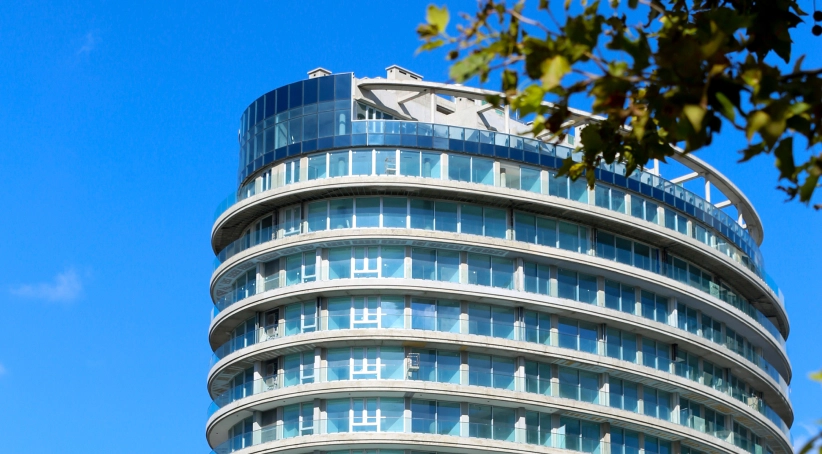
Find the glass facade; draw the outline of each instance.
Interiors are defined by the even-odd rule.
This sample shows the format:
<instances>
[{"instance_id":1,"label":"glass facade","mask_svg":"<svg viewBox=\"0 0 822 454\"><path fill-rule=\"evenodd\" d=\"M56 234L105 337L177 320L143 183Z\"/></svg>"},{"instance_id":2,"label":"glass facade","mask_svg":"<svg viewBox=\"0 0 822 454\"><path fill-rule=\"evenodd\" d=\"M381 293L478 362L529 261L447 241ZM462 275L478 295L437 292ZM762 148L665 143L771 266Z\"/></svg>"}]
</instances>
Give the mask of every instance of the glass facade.
<instances>
[{"instance_id":1,"label":"glass facade","mask_svg":"<svg viewBox=\"0 0 822 454\"><path fill-rule=\"evenodd\" d=\"M419 106L393 100L393 90L376 89L364 98L353 74L336 74L294 83L262 95L243 112L240 128L239 190L218 206L211 340L215 347L208 387L212 398L207 436L215 454L221 454L307 436L315 451L339 454L435 454L438 443L493 450L531 449L528 445L593 454L699 454L742 449L753 454L786 454L789 366L783 358L785 322L763 315L763 304L782 303L780 291L765 273L759 247L738 221L688 190L643 169L626 178L623 165L602 163L595 171L595 186L557 176L566 159L577 159L568 141L556 144L501 132L520 119L467 98L450 100L421 93L417 102L439 121L451 122L452 112L478 106L478 122L488 130L412 120ZM751 292L760 279L770 293L761 297ZM639 431L637 415L654 423ZM234 417L240 411L251 411L254 416ZM428 442L414 450L422 434Z\"/></svg>"}]
</instances>

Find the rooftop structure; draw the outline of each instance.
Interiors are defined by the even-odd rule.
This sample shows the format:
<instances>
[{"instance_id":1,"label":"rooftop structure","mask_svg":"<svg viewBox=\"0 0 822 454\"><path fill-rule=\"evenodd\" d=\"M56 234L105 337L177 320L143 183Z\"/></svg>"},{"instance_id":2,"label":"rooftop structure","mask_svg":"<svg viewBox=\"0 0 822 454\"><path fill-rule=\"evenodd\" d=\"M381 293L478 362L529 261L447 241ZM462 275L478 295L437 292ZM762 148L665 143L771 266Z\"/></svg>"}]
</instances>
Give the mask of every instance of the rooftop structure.
<instances>
[{"instance_id":1,"label":"rooftop structure","mask_svg":"<svg viewBox=\"0 0 822 454\"><path fill-rule=\"evenodd\" d=\"M574 133L560 143L548 136L530 137L526 118L484 102L489 90L426 81L414 72L392 64L384 78L361 78L317 68L305 80L275 89L254 101L241 116L238 188L218 208L211 238L216 261L210 289L215 306L208 336L214 355L207 386L212 400L205 434L215 453L437 453L500 453L681 454L714 453L789 454L793 414L788 391L792 371L784 347L790 328L781 291L768 276L759 247L764 237L762 222L748 199L729 179L695 156L677 153L673 165L659 165L625 177L624 166L603 164L596 172L596 188L555 176L564 158L573 156L579 129L597 118L574 111Z\"/></svg>"}]
</instances>

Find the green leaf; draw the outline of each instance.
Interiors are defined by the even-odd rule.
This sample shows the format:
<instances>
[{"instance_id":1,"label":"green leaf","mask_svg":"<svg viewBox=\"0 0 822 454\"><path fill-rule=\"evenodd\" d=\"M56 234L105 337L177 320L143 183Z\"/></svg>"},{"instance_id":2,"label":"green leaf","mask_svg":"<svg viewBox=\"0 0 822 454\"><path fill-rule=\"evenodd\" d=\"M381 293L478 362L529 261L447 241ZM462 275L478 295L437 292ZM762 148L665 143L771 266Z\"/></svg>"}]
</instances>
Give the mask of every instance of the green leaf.
<instances>
[{"instance_id":1,"label":"green leaf","mask_svg":"<svg viewBox=\"0 0 822 454\"><path fill-rule=\"evenodd\" d=\"M702 122L706 112L706 110L704 107L697 105L690 104L683 107L683 112L686 117L697 132L702 129Z\"/></svg>"},{"instance_id":2,"label":"green leaf","mask_svg":"<svg viewBox=\"0 0 822 454\"><path fill-rule=\"evenodd\" d=\"M817 371L819 372L816 372L809 374L809 377L813 380L822 382L822 371Z\"/></svg>"},{"instance_id":3,"label":"green leaf","mask_svg":"<svg viewBox=\"0 0 822 454\"><path fill-rule=\"evenodd\" d=\"M793 154L793 137L787 137L781 141L774 151L775 159L776 157L775 164L780 173L780 179L787 179L793 181L795 180L796 167L795 166Z\"/></svg>"},{"instance_id":4,"label":"green leaf","mask_svg":"<svg viewBox=\"0 0 822 454\"><path fill-rule=\"evenodd\" d=\"M720 105L720 113L732 122L735 120L735 113L734 106L727 96L720 92L716 92L715 96Z\"/></svg>"},{"instance_id":5,"label":"green leaf","mask_svg":"<svg viewBox=\"0 0 822 454\"><path fill-rule=\"evenodd\" d=\"M557 55L552 58L545 60L542 64L543 75L541 79L544 90L550 90L558 86L565 74L569 72L571 68L567 59L561 55Z\"/></svg>"},{"instance_id":6,"label":"green leaf","mask_svg":"<svg viewBox=\"0 0 822 454\"><path fill-rule=\"evenodd\" d=\"M436 40L432 40L425 43L418 48L416 52L417 53L424 51L429 51L437 48L440 47L446 43L442 40L438 39Z\"/></svg>"},{"instance_id":7,"label":"green leaf","mask_svg":"<svg viewBox=\"0 0 822 454\"><path fill-rule=\"evenodd\" d=\"M750 141L755 133L767 124L770 120L770 116L765 112L760 110L754 112L749 115L746 130L747 139Z\"/></svg>"},{"instance_id":8,"label":"green leaf","mask_svg":"<svg viewBox=\"0 0 822 454\"><path fill-rule=\"evenodd\" d=\"M434 27L441 32L446 29L450 18L447 6L444 5L440 8L433 4L428 6L426 14L426 20L428 24Z\"/></svg>"}]
</instances>

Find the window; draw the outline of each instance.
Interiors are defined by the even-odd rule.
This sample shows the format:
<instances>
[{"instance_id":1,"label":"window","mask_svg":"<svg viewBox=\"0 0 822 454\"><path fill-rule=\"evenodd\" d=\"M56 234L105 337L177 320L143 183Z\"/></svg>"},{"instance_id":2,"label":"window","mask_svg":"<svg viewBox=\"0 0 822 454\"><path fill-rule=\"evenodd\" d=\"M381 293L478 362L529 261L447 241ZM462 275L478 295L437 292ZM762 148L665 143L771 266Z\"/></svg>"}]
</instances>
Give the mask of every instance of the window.
<instances>
[{"instance_id":1,"label":"window","mask_svg":"<svg viewBox=\"0 0 822 454\"><path fill-rule=\"evenodd\" d=\"M534 342L547 345L551 345L551 340L550 336L551 330L551 315L546 313L540 313L533 311L524 311L525 339L528 342Z\"/></svg>"},{"instance_id":2,"label":"window","mask_svg":"<svg viewBox=\"0 0 822 454\"><path fill-rule=\"evenodd\" d=\"M559 397L597 404L600 404L599 393L599 378L598 374L579 370L567 367L559 366Z\"/></svg>"},{"instance_id":3,"label":"window","mask_svg":"<svg viewBox=\"0 0 822 454\"><path fill-rule=\"evenodd\" d=\"M300 182L300 159L296 159L291 161L284 163L285 170L284 175L284 184L286 185Z\"/></svg>"},{"instance_id":4,"label":"window","mask_svg":"<svg viewBox=\"0 0 822 454\"><path fill-rule=\"evenodd\" d=\"M639 408L638 401L638 387L636 383L611 377L609 377L609 406L638 413Z\"/></svg>"},{"instance_id":5,"label":"window","mask_svg":"<svg viewBox=\"0 0 822 454\"><path fill-rule=\"evenodd\" d=\"M595 324L561 317L559 319L559 346L563 348L568 348L576 350L595 354L598 352L597 327Z\"/></svg>"},{"instance_id":6,"label":"window","mask_svg":"<svg viewBox=\"0 0 822 454\"><path fill-rule=\"evenodd\" d=\"M283 386L292 386L301 384L314 383L315 379L314 373L315 367L315 358L313 350L313 351L288 355L283 357L283 371L284 373Z\"/></svg>"},{"instance_id":7,"label":"window","mask_svg":"<svg viewBox=\"0 0 822 454\"><path fill-rule=\"evenodd\" d=\"M515 358L506 358L472 353L468 353L468 363L469 385L491 387L500 389L515 390L514 376L516 368Z\"/></svg>"},{"instance_id":8,"label":"window","mask_svg":"<svg viewBox=\"0 0 822 454\"><path fill-rule=\"evenodd\" d=\"M286 257L286 271L285 275L286 281L285 285L287 286L307 282L312 282L316 280L316 263L317 259L315 251L310 252L294 254Z\"/></svg>"},{"instance_id":9,"label":"window","mask_svg":"<svg viewBox=\"0 0 822 454\"><path fill-rule=\"evenodd\" d=\"M350 348L327 349L327 381L350 380L373 380L377 379L390 380L405 380L405 356L403 347L354 347Z\"/></svg>"},{"instance_id":10,"label":"window","mask_svg":"<svg viewBox=\"0 0 822 454\"><path fill-rule=\"evenodd\" d=\"M459 402L442 402L430 400L412 399L411 404L412 423L411 430L414 433L425 433L460 436L460 417L461 411Z\"/></svg>"},{"instance_id":11,"label":"window","mask_svg":"<svg viewBox=\"0 0 822 454\"><path fill-rule=\"evenodd\" d=\"M404 247L380 246L369 246L365 247L355 247L333 248L328 250L329 280L351 278L352 268L353 267L354 278L375 278L404 277L404 262L405 252Z\"/></svg>"},{"instance_id":12,"label":"window","mask_svg":"<svg viewBox=\"0 0 822 454\"><path fill-rule=\"evenodd\" d=\"M421 349L414 349L411 354L419 355L419 370L409 370L409 379L445 383L461 384L460 376L461 356L460 352L455 352Z\"/></svg>"},{"instance_id":13,"label":"window","mask_svg":"<svg viewBox=\"0 0 822 454\"><path fill-rule=\"evenodd\" d=\"M314 404L313 403L294 404L283 407L283 438L289 438L299 436L312 435L314 432Z\"/></svg>"},{"instance_id":14,"label":"window","mask_svg":"<svg viewBox=\"0 0 822 454\"><path fill-rule=\"evenodd\" d=\"M541 170L527 167L520 167L520 189L531 192L537 193L541 193L541 180L540 171Z\"/></svg>"},{"instance_id":15,"label":"window","mask_svg":"<svg viewBox=\"0 0 822 454\"><path fill-rule=\"evenodd\" d=\"M374 197L372 198L359 198L355 199L355 224L357 228L380 227L380 211L381 202L380 198Z\"/></svg>"},{"instance_id":16,"label":"window","mask_svg":"<svg viewBox=\"0 0 822 454\"><path fill-rule=\"evenodd\" d=\"M643 402L644 414L650 416L665 420L670 422L671 416L671 408L670 403L671 397L670 393L661 391L646 385L643 388Z\"/></svg>"},{"instance_id":17,"label":"window","mask_svg":"<svg viewBox=\"0 0 822 454\"><path fill-rule=\"evenodd\" d=\"M585 177L580 177L575 182L566 177L557 177L555 172L549 172L548 181L550 195L568 199L587 204L588 202L588 194L587 181Z\"/></svg>"},{"instance_id":18,"label":"window","mask_svg":"<svg viewBox=\"0 0 822 454\"><path fill-rule=\"evenodd\" d=\"M597 304L597 277L559 268L558 271L558 294L559 298L565 298L595 305Z\"/></svg>"},{"instance_id":19,"label":"window","mask_svg":"<svg viewBox=\"0 0 822 454\"><path fill-rule=\"evenodd\" d=\"M707 339L712 341L718 344L723 344L723 342L721 322L714 320L708 316L703 313L702 316L702 336Z\"/></svg>"},{"instance_id":20,"label":"window","mask_svg":"<svg viewBox=\"0 0 822 454\"><path fill-rule=\"evenodd\" d=\"M292 304L286 306L284 311L285 315L285 336L304 333L313 332L317 330L318 315L317 302L296 303Z\"/></svg>"},{"instance_id":21,"label":"window","mask_svg":"<svg viewBox=\"0 0 822 454\"><path fill-rule=\"evenodd\" d=\"M481 304L471 304L468 308L468 314L469 334L475 334L479 335L510 339L514 339L514 324L516 316L515 309L498 306L493 306Z\"/></svg>"},{"instance_id":22,"label":"window","mask_svg":"<svg viewBox=\"0 0 822 454\"><path fill-rule=\"evenodd\" d=\"M513 288L513 279L514 265L513 260L478 254L469 253L467 257L468 275L468 283L472 284L490 286L509 289Z\"/></svg>"},{"instance_id":23,"label":"window","mask_svg":"<svg viewBox=\"0 0 822 454\"><path fill-rule=\"evenodd\" d=\"M676 348L676 358L674 358L674 373L684 378L698 382L699 380L699 358L690 353L680 348Z\"/></svg>"},{"instance_id":24,"label":"window","mask_svg":"<svg viewBox=\"0 0 822 454\"><path fill-rule=\"evenodd\" d=\"M420 279L453 282L459 282L459 265L460 263L459 252L431 249L413 248L411 253L412 257L412 279Z\"/></svg>"},{"instance_id":25,"label":"window","mask_svg":"<svg viewBox=\"0 0 822 454\"><path fill-rule=\"evenodd\" d=\"M469 437L493 439L507 441L514 441L515 435L516 410L511 408L494 407L486 405L482 405L470 404L468 413L469 421Z\"/></svg>"},{"instance_id":26,"label":"window","mask_svg":"<svg viewBox=\"0 0 822 454\"><path fill-rule=\"evenodd\" d=\"M659 251L655 248L625 238L601 231L597 231L596 238L596 256L641 268L649 271L658 272Z\"/></svg>"},{"instance_id":27,"label":"window","mask_svg":"<svg viewBox=\"0 0 822 454\"><path fill-rule=\"evenodd\" d=\"M308 157L308 180L322 179L326 178L327 172L326 159L327 157L325 153L311 156Z\"/></svg>"},{"instance_id":28,"label":"window","mask_svg":"<svg viewBox=\"0 0 822 454\"><path fill-rule=\"evenodd\" d=\"M595 205L602 208L608 209L622 213L626 213L626 209L625 196L624 192L599 184L596 184L595 189Z\"/></svg>"},{"instance_id":29,"label":"window","mask_svg":"<svg viewBox=\"0 0 822 454\"><path fill-rule=\"evenodd\" d=\"M685 330L696 335L698 333L697 320L697 311L681 303L677 303L677 327L680 329Z\"/></svg>"},{"instance_id":30,"label":"window","mask_svg":"<svg viewBox=\"0 0 822 454\"><path fill-rule=\"evenodd\" d=\"M532 411L526 411L526 443L552 447L552 415L550 414Z\"/></svg>"},{"instance_id":31,"label":"window","mask_svg":"<svg viewBox=\"0 0 822 454\"><path fill-rule=\"evenodd\" d=\"M623 429L612 426L610 435L611 437L611 454L640 454L639 433L625 429Z\"/></svg>"},{"instance_id":32,"label":"window","mask_svg":"<svg viewBox=\"0 0 822 454\"><path fill-rule=\"evenodd\" d=\"M329 174L328 172L329 177L340 177L349 175L349 157L350 152L346 150L337 152L329 153Z\"/></svg>"},{"instance_id":33,"label":"window","mask_svg":"<svg viewBox=\"0 0 822 454\"><path fill-rule=\"evenodd\" d=\"M643 337L642 348L643 365L667 372L670 372L670 346L664 343L651 340Z\"/></svg>"},{"instance_id":34,"label":"window","mask_svg":"<svg viewBox=\"0 0 822 454\"><path fill-rule=\"evenodd\" d=\"M672 453L670 441L660 439L646 435L644 439L644 450L645 454L670 454Z\"/></svg>"},{"instance_id":35,"label":"window","mask_svg":"<svg viewBox=\"0 0 822 454\"><path fill-rule=\"evenodd\" d=\"M524 291L533 293L537 293L546 295L550 294L550 269L548 265L539 264L530 262L523 262L524 286Z\"/></svg>"},{"instance_id":36,"label":"window","mask_svg":"<svg viewBox=\"0 0 822 454\"><path fill-rule=\"evenodd\" d=\"M636 309L636 303L635 288L614 281L606 280L604 285L605 307L632 314L634 314Z\"/></svg>"},{"instance_id":37,"label":"window","mask_svg":"<svg viewBox=\"0 0 822 454\"><path fill-rule=\"evenodd\" d=\"M642 311L641 315L645 318L668 324L668 303L666 298L654 294L654 293L643 290L640 293L640 299Z\"/></svg>"},{"instance_id":38,"label":"window","mask_svg":"<svg viewBox=\"0 0 822 454\"><path fill-rule=\"evenodd\" d=\"M382 199L382 226L386 228L406 228L407 224L408 199L404 198L389 198L387 197Z\"/></svg>"},{"instance_id":39,"label":"window","mask_svg":"<svg viewBox=\"0 0 822 454\"><path fill-rule=\"evenodd\" d=\"M402 296L386 296L379 297L375 296L363 297L337 297L328 299L328 330L358 328L404 328L404 322L403 317L405 304Z\"/></svg>"},{"instance_id":40,"label":"window","mask_svg":"<svg viewBox=\"0 0 822 454\"><path fill-rule=\"evenodd\" d=\"M560 426L556 432L558 438L555 447L588 453L599 453L600 435L600 424L581 420L564 416L560 416Z\"/></svg>"},{"instance_id":41,"label":"window","mask_svg":"<svg viewBox=\"0 0 822 454\"><path fill-rule=\"evenodd\" d=\"M723 369L710 362L703 360L702 379L702 384L722 392L725 392L725 382L723 378Z\"/></svg>"},{"instance_id":42,"label":"window","mask_svg":"<svg viewBox=\"0 0 822 454\"><path fill-rule=\"evenodd\" d=\"M489 159L456 155L448 155L448 172L450 180L476 183L490 185L494 185L494 175L493 173L494 161Z\"/></svg>"},{"instance_id":43,"label":"window","mask_svg":"<svg viewBox=\"0 0 822 454\"><path fill-rule=\"evenodd\" d=\"M403 426L404 398L390 398L382 397L376 398L330 399L326 401L327 427L327 433L356 432L402 432Z\"/></svg>"},{"instance_id":44,"label":"window","mask_svg":"<svg viewBox=\"0 0 822 454\"><path fill-rule=\"evenodd\" d=\"M552 395L551 372L551 364L542 363L531 361L525 361L525 392L536 393L546 395Z\"/></svg>"},{"instance_id":45,"label":"window","mask_svg":"<svg viewBox=\"0 0 822 454\"><path fill-rule=\"evenodd\" d=\"M615 328L608 327L606 330L606 355L610 357L636 363L637 343L637 338L635 334L625 332Z\"/></svg>"},{"instance_id":46,"label":"window","mask_svg":"<svg viewBox=\"0 0 822 454\"><path fill-rule=\"evenodd\" d=\"M440 331L458 333L460 332L460 303L454 301L434 300L420 299L414 298L411 302L411 319L412 329Z\"/></svg>"}]
</instances>

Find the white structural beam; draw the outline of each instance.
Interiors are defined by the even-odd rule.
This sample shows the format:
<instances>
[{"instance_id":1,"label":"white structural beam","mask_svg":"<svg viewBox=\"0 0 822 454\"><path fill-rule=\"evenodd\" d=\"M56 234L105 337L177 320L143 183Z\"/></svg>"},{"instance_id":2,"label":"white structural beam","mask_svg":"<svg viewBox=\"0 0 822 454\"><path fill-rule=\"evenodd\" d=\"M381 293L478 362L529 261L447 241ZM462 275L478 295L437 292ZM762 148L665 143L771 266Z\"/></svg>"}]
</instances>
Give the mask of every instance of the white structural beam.
<instances>
[{"instance_id":1,"label":"white structural beam","mask_svg":"<svg viewBox=\"0 0 822 454\"><path fill-rule=\"evenodd\" d=\"M691 181L700 177L700 174L696 172L693 172L686 175L671 179L671 183L676 184L680 184L689 181Z\"/></svg>"},{"instance_id":2,"label":"white structural beam","mask_svg":"<svg viewBox=\"0 0 822 454\"><path fill-rule=\"evenodd\" d=\"M403 104L418 98L428 93L428 92L429 91L425 90L424 91L414 92L407 96L398 100L397 103L399 104Z\"/></svg>"},{"instance_id":3,"label":"white structural beam","mask_svg":"<svg viewBox=\"0 0 822 454\"><path fill-rule=\"evenodd\" d=\"M721 209L732 205L733 203L729 200L728 200L714 204L715 207Z\"/></svg>"}]
</instances>

